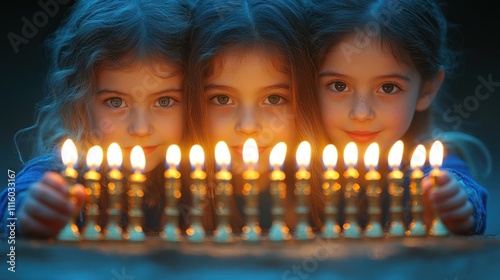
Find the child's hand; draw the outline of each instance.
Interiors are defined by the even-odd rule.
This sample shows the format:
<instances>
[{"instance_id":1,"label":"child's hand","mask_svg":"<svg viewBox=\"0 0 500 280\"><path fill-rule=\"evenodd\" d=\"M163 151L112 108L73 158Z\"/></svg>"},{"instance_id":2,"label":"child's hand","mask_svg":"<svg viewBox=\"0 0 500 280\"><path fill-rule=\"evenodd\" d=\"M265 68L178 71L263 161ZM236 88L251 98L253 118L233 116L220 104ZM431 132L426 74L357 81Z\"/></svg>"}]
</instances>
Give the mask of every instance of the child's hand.
<instances>
[{"instance_id":1,"label":"child's hand","mask_svg":"<svg viewBox=\"0 0 500 280\"><path fill-rule=\"evenodd\" d=\"M85 196L84 187L80 184L75 185L74 193L77 203L73 204L70 199L67 183L60 174L53 172L47 172L41 180L30 187L24 202L20 209L19 219L21 234L26 237L45 238L55 237L58 233L68 222L72 216L77 214L84 205Z\"/></svg>"},{"instance_id":2,"label":"child's hand","mask_svg":"<svg viewBox=\"0 0 500 280\"><path fill-rule=\"evenodd\" d=\"M442 221L452 233L456 234L465 233L473 227L475 222L473 214L474 210L470 201L468 200L466 192L462 186L455 177L451 175L446 171L441 171L440 175L437 178L437 186L432 189L432 179L427 177L422 180L422 185L425 195L425 199L428 205L427 213L432 213L433 209Z\"/></svg>"}]
</instances>

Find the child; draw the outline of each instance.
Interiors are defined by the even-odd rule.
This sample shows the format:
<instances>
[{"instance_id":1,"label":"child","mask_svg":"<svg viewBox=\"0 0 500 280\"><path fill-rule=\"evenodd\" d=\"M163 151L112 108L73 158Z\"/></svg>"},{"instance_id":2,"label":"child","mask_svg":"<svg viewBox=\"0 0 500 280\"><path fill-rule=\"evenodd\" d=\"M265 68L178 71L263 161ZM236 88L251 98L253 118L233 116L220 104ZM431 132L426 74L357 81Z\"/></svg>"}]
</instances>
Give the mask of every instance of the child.
<instances>
[{"instance_id":1,"label":"child","mask_svg":"<svg viewBox=\"0 0 500 280\"><path fill-rule=\"evenodd\" d=\"M232 1L214 0L212 1L198 1L195 6L191 35L191 48L186 79L189 111L190 130L195 134L195 140L203 145L206 150L207 161L206 168L209 175L215 172L213 149L218 141L224 140L230 148L232 180L236 202L239 211L233 210L233 231L238 232L244 224L242 209L244 198L242 194L244 164L242 158L242 147L247 139L254 138L259 148L258 170L260 174L258 184L259 190L260 224L263 229L269 228L271 224L270 208L272 203L269 194L269 156L272 149L278 142L286 142L288 159L284 164L287 174L287 223L293 228L294 209L290 201L293 196L294 171L296 170L295 155L297 144L303 140L312 141L311 146L317 147L314 138L320 127L311 116L313 90L311 86L314 80L312 64L309 58L305 7L297 1L272 1L256 0ZM213 206L205 209L209 213L205 227L211 229L215 220ZM208 198L213 201L213 185Z\"/></svg>"},{"instance_id":2,"label":"child","mask_svg":"<svg viewBox=\"0 0 500 280\"><path fill-rule=\"evenodd\" d=\"M165 161L165 151L169 145L182 143L184 131L184 114L183 79L186 57L185 39L189 25L188 9L182 1L156 1L96 0L75 2L70 13L51 41L52 60L48 80L48 94L38 113L37 121L32 128L37 130L34 143L36 156L16 176L17 232L25 237L46 238L54 237L73 215L81 210L85 198L83 185L76 184L74 194L77 200L76 204L70 203L67 183L59 173L63 168L60 157L60 145L69 137L76 143L79 154L78 170L80 183L85 169L85 154L92 145L100 145L105 152L110 143L116 142L122 147L125 173L130 173L130 151L136 145L142 146L146 156L146 172L149 178L145 193L144 204L152 213L146 212L147 221L145 231L157 231L164 198L162 194L163 184L154 184L154 178L162 179ZM1 229L5 230L7 193L3 191L0 205ZM102 166L108 166L105 159ZM107 171L103 167L102 175ZM106 196L105 190L101 195Z\"/></svg>"},{"instance_id":3,"label":"child","mask_svg":"<svg viewBox=\"0 0 500 280\"><path fill-rule=\"evenodd\" d=\"M459 156L468 151L460 150L458 142L472 138L459 134L432 135L433 127L431 121L432 105L447 73L453 65L452 56L447 43L447 23L438 5L431 0L397 1L348 0L342 1L324 0L317 3L313 9L312 43L315 47L313 53L319 73L318 96L326 131L330 139L338 148L343 149L348 142L355 141L360 150L361 160L368 145L372 142L380 144L381 154L385 155L396 141L402 139L409 153L420 143L429 144L437 137L444 141L447 146L446 156L442 166L443 171L436 182L442 187L430 190L431 184L428 177L423 180L422 184L433 207L449 230L456 234L481 234L485 231L487 191L472 179L468 166Z\"/></svg>"}]
</instances>

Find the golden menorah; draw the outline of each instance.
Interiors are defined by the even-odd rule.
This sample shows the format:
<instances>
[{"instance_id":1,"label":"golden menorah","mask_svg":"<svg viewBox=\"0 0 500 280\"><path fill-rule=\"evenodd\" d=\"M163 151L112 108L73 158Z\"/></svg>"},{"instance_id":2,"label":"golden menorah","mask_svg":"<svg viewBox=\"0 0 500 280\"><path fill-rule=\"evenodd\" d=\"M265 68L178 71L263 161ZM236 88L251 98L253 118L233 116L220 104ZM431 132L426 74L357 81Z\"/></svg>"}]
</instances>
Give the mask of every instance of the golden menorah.
<instances>
[{"instance_id":1,"label":"golden menorah","mask_svg":"<svg viewBox=\"0 0 500 280\"><path fill-rule=\"evenodd\" d=\"M410 193L411 221L408 227L404 226L403 184L404 174L399 168L402 159L403 141L397 141L390 150L389 157L390 172L386 174L390 201L389 211L390 222L385 230L382 224L381 188L380 184L382 176L377 170L379 147L373 142L367 149L364 156L367 171L364 176L367 206L366 212L368 219L366 226L361 228L358 221L359 211L360 174L355 167L358 155L355 143L351 142L344 149L345 170L341 175L335 168L339 156L334 145L327 145L323 152L324 171L322 181L322 187L325 204L324 209L324 224L318 237L329 239L346 238L350 239L417 236L444 236L450 234L436 214L431 226L427 228L423 220L422 190L420 183L424 176L422 168L426 160L426 151L423 145L417 146L411 158ZM109 170L105 176L106 182L105 187L100 185L101 175L97 170L103 159L102 149L98 146L91 147L87 154L87 165L89 169L84 175L87 198L85 209L86 226L78 228L75 216L58 235L57 240L73 241L84 240L94 241L114 240L143 241L146 237L141 227L143 216L142 210L143 186L147 178L142 172L146 164L143 149L139 146L133 147L131 154L132 173L129 179L130 184L124 188L124 176L119 169L123 161L119 144L112 143L107 150ZM296 158L298 169L295 175L294 193L296 200L295 214L298 220L292 235L284 220L285 175L281 169L286 155L286 144L282 142L275 145L270 155L270 170L268 175L271 181L269 191L272 198L272 209L273 221L267 236L262 236L258 218L259 207L257 197L259 189L255 182L262 175L256 170L259 154L255 139L248 139L243 146L243 160L247 167L242 175L245 182L241 189L245 199L244 211L247 218L239 239L249 242L262 241L308 240L315 237L308 220L309 210L307 201L311 192L309 166L311 155L311 145L305 140L297 147ZM217 182L215 190L218 224L210 241L228 243L235 241L229 222L230 214L229 199L233 194L232 175L228 168L231 156L227 145L222 141L216 144L215 157L219 169L214 176ZM179 216L178 205L181 194L181 173L177 168L181 159L179 146L171 144L166 153L167 168L164 173L165 205L164 214L167 220L160 235L166 242L177 242L185 238L178 226ZM190 160L193 170L190 174L191 184L189 189L193 199L191 210L192 219L185 233L187 241L197 243L209 240L202 225L203 207L207 192L206 180L207 174L203 169L204 153L201 146L195 144L190 151ZM76 146L69 138L62 147L62 159L67 168L61 173L67 180L70 187L75 184L78 175L74 167L77 160ZM430 174L435 186L435 177L439 174L443 156L443 146L440 141L435 141L430 152L429 160L433 169ZM109 206L105 213L99 210L98 202L101 191L107 191ZM124 228L119 224L124 207L121 197L125 192L126 196L128 226ZM100 215L107 215L108 221L105 227L101 228L97 221ZM345 218L341 225L338 221L339 209L344 211ZM342 209L340 205L341 200L345 201Z\"/></svg>"}]
</instances>

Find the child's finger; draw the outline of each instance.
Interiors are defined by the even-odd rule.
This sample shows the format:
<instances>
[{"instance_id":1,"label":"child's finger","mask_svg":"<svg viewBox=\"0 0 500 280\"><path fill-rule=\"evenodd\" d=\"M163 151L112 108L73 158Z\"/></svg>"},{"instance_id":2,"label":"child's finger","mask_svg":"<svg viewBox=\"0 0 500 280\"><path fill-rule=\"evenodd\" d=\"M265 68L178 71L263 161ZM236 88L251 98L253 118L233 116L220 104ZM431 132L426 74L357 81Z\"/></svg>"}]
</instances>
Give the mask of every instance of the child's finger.
<instances>
[{"instance_id":1,"label":"child's finger","mask_svg":"<svg viewBox=\"0 0 500 280\"><path fill-rule=\"evenodd\" d=\"M474 225L474 216L470 216L462 220L456 221L450 221L446 223L446 225L451 232L458 234L462 233L466 233L470 231Z\"/></svg>"},{"instance_id":2,"label":"child's finger","mask_svg":"<svg viewBox=\"0 0 500 280\"><path fill-rule=\"evenodd\" d=\"M436 184L440 186L442 186L448 183L453 180L453 178L449 173L448 171L444 170L439 173L439 174L436 178Z\"/></svg>"},{"instance_id":3,"label":"child's finger","mask_svg":"<svg viewBox=\"0 0 500 280\"><path fill-rule=\"evenodd\" d=\"M46 185L51 187L55 190L66 196L69 196L69 191L67 183L62 176L58 173L48 171L50 172L46 172L40 182L46 184Z\"/></svg>"},{"instance_id":4,"label":"child's finger","mask_svg":"<svg viewBox=\"0 0 500 280\"><path fill-rule=\"evenodd\" d=\"M460 207L462 207L466 204L467 200L467 197L463 191L459 191L456 195L448 198L448 199L440 201L439 203L435 204L435 209L436 209L441 212L444 212L451 211Z\"/></svg>"},{"instance_id":5,"label":"child's finger","mask_svg":"<svg viewBox=\"0 0 500 280\"><path fill-rule=\"evenodd\" d=\"M85 188L84 186L80 184L76 184L74 187L73 191L73 195L75 198L76 202L74 206L73 214L77 214L83 207L85 204L87 197L87 196L85 193Z\"/></svg>"},{"instance_id":6,"label":"child's finger","mask_svg":"<svg viewBox=\"0 0 500 280\"><path fill-rule=\"evenodd\" d=\"M41 222L46 225L54 224L57 225L65 224L69 219L70 215L59 212L50 207L49 207L38 200L34 199L26 199L23 207L25 212L28 216L32 217L36 220Z\"/></svg>"},{"instance_id":7,"label":"child's finger","mask_svg":"<svg viewBox=\"0 0 500 280\"><path fill-rule=\"evenodd\" d=\"M56 229L46 225L42 222L38 220L26 213L21 212L20 219L20 229L22 234L27 237L46 238L54 237L59 229Z\"/></svg>"},{"instance_id":8,"label":"child's finger","mask_svg":"<svg viewBox=\"0 0 500 280\"><path fill-rule=\"evenodd\" d=\"M29 195L34 199L58 212L58 213L65 214L71 213L75 209L68 201L68 197L55 190L54 188L47 185L45 183L39 182L31 186L29 190Z\"/></svg>"},{"instance_id":9,"label":"child's finger","mask_svg":"<svg viewBox=\"0 0 500 280\"><path fill-rule=\"evenodd\" d=\"M464 205L464 206L457 209L451 210L453 211L448 211L440 212L439 214L442 220L464 220L471 216L472 216L474 210L471 203L469 202Z\"/></svg>"},{"instance_id":10,"label":"child's finger","mask_svg":"<svg viewBox=\"0 0 500 280\"><path fill-rule=\"evenodd\" d=\"M460 190L458 184L452 182L445 185L433 187L430 192L430 200L435 204L441 203L441 202L450 198L457 195Z\"/></svg>"},{"instance_id":11,"label":"child's finger","mask_svg":"<svg viewBox=\"0 0 500 280\"><path fill-rule=\"evenodd\" d=\"M436 177L436 181L434 183L434 179L429 176L424 177L422 181L421 182L421 186L424 192L429 191L436 185L441 186L443 186L453 180L453 179L448 172L449 171L443 170L445 171L440 172L439 176Z\"/></svg>"}]
</instances>

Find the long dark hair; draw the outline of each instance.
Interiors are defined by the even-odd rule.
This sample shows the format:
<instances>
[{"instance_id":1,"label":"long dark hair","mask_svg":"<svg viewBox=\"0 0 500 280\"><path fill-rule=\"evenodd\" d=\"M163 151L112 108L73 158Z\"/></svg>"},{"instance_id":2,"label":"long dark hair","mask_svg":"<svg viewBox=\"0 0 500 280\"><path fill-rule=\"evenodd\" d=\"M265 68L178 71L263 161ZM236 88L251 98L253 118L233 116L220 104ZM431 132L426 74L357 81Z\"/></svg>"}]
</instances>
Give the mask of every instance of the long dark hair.
<instances>
[{"instance_id":1,"label":"long dark hair","mask_svg":"<svg viewBox=\"0 0 500 280\"><path fill-rule=\"evenodd\" d=\"M215 144L207 131L208 127L206 101L203 96L205 77L212 72L218 56L228 48L235 49L260 48L275 51L279 54L276 58L275 65L279 65L291 76L292 106L296 124L298 141L309 140L314 148L318 147L315 141L317 134L323 133L318 118L310 112L317 110L317 105L314 96L314 75L313 64L309 54L308 29L306 8L300 1L232 0L203 0L197 2L194 6L191 34L191 49L186 76L186 91L189 110L188 125L193 132L193 144L198 143L207 148L207 172L213 175L214 170L213 148ZM290 155L294 153L296 146L288 148ZM288 174L287 178L294 179L293 174ZM295 167L293 162L287 166Z\"/></svg>"},{"instance_id":2,"label":"long dark hair","mask_svg":"<svg viewBox=\"0 0 500 280\"><path fill-rule=\"evenodd\" d=\"M364 35L367 40L374 39L389 50L392 55L399 61L416 69L425 82L436 78L440 69L444 70L447 78L451 77L459 62L460 50L452 43L450 33L450 25L437 1L429 0L318 0L310 7L311 29L311 41L313 48L312 54L316 65L320 66L327 52L330 48L339 44L348 36L353 34ZM473 170L478 160L474 160L478 150L487 158L479 166L486 164L487 168L481 171L489 170L491 163L490 155L483 143L476 138L465 134L452 131L446 132L443 115L438 106L438 101L426 110L415 113L412 123L402 139L405 143L406 154L411 151L419 144L429 144L438 137L447 144L447 148L457 153L470 163ZM444 83L438 96L445 97L446 84ZM363 47L354 44L346 47L356 48Z\"/></svg>"}]
</instances>

